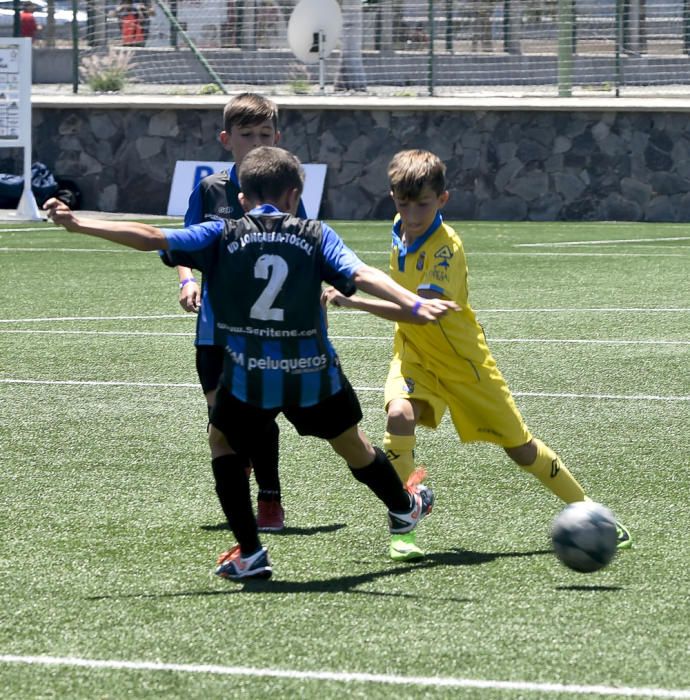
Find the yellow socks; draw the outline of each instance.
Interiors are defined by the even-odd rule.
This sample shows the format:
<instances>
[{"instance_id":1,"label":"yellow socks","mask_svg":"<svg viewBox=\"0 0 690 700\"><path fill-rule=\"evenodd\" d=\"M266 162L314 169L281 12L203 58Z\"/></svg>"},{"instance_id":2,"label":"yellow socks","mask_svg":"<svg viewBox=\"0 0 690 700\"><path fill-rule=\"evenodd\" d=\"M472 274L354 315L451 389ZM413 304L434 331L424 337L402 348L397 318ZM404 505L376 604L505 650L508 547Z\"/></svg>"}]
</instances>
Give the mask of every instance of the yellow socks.
<instances>
[{"instance_id":1,"label":"yellow socks","mask_svg":"<svg viewBox=\"0 0 690 700\"><path fill-rule=\"evenodd\" d=\"M585 500L584 490L569 471L563 464L559 456L550 448L539 440L534 438L537 449L537 456L533 464L521 467L526 471L532 474L553 493L565 503L570 503Z\"/></svg>"},{"instance_id":2,"label":"yellow socks","mask_svg":"<svg viewBox=\"0 0 690 700\"><path fill-rule=\"evenodd\" d=\"M382 447L387 456L404 485L415 469L414 456L414 450L416 443L416 439L415 435L406 436L396 435L385 432Z\"/></svg>"}]
</instances>

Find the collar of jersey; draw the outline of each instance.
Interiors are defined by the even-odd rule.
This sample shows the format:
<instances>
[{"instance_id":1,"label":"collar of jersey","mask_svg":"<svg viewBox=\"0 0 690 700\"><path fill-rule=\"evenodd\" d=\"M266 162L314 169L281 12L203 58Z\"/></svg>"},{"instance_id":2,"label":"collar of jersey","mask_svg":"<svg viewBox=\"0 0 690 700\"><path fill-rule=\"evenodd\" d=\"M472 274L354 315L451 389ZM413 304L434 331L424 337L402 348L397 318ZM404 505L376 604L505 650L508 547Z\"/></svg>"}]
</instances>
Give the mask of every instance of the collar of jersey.
<instances>
[{"instance_id":1,"label":"collar of jersey","mask_svg":"<svg viewBox=\"0 0 690 700\"><path fill-rule=\"evenodd\" d=\"M263 204L254 208L248 213L252 215L279 215L283 213L279 209L274 206L270 204Z\"/></svg>"},{"instance_id":2,"label":"collar of jersey","mask_svg":"<svg viewBox=\"0 0 690 700\"><path fill-rule=\"evenodd\" d=\"M393 244L398 250L399 257L404 256L408 253L414 253L427 241L434 232L442 223L442 217L440 211L438 211L432 223L426 231L421 236L416 239L412 245L408 247L403 244L400 234L402 222L399 216L395 221L393 227Z\"/></svg>"}]
</instances>

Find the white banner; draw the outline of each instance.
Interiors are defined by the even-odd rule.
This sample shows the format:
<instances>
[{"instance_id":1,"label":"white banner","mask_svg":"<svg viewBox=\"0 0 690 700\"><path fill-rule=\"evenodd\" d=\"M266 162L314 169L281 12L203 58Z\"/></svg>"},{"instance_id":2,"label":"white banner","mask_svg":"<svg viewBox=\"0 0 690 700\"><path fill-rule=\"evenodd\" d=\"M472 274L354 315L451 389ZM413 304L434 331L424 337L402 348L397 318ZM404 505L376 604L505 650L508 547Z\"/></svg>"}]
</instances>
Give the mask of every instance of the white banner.
<instances>
[{"instance_id":1,"label":"white banner","mask_svg":"<svg viewBox=\"0 0 690 700\"><path fill-rule=\"evenodd\" d=\"M0 43L0 147L23 148L23 166L24 188L15 215L19 220L38 220L42 218L32 191L31 171L32 141L31 127L32 123L31 98L32 64L32 40L28 38L1 38Z\"/></svg>"},{"instance_id":2,"label":"white banner","mask_svg":"<svg viewBox=\"0 0 690 700\"><path fill-rule=\"evenodd\" d=\"M171 216L183 216L186 212L190 195L192 191L203 178L213 173L232 168L233 162L176 161L168 204L167 214ZM302 199L308 218L318 219L321 200L323 192L327 166L323 164L303 164L305 175L305 184Z\"/></svg>"}]
</instances>

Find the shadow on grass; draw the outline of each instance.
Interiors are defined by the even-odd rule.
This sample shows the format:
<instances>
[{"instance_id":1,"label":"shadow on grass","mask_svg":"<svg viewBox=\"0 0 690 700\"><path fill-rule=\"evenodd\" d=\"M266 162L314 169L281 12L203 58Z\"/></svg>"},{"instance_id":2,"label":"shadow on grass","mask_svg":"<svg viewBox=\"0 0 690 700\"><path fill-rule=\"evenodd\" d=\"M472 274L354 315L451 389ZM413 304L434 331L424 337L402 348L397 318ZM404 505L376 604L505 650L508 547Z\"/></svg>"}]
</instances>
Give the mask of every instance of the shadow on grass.
<instances>
[{"instance_id":1,"label":"shadow on grass","mask_svg":"<svg viewBox=\"0 0 690 700\"><path fill-rule=\"evenodd\" d=\"M556 590L561 591L597 591L610 592L623 590L623 586L611 585L583 584L578 585L568 585L556 586Z\"/></svg>"},{"instance_id":2,"label":"shadow on grass","mask_svg":"<svg viewBox=\"0 0 690 700\"><path fill-rule=\"evenodd\" d=\"M420 561L392 564L388 568L350 576L338 576L330 578L305 581L287 581L276 579L263 580L257 579L244 582L227 582L231 587L226 590L210 590L184 591L172 593L87 596L86 600L94 601L135 598L148 599L158 599L184 597L230 595L241 593L263 593L278 594L301 593L341 593L346 592L379 597L410 598L414 599L421 596L414 594L356 590L361 585L371 583L381 579L390 579L416 571L420 571L443 567L470 566L481 565L501 558L519 558L552 554L552 550L542 550L523 552L476 552L468 550L455 549L450 551L430 554ZM447 602L464 603L473 602L474 599L447 597L442 599Z\"/></svg>"},{"instance_id":3,"label":"shadow on grass","mask_svg":"<svg viewBox=\"0 0 690 700\"><path fill-rule=\"evenodd\" d=\"M550 549L521 552L477 552L469 550L458 549L454 549L446 552L432 553L427 555L420 565L430 565L435 566L439 565L450 566L469 566L478 565L504 558L519 558L543 555L547 554L552 555L554 551Z\"/></svg>"},{"instance_id":4,"label":"shadow on grass","mask_svg":"<svg viewBox=\"0 0 690 700\"><path fill-rule=\"evenodd\" d=\"M288 535L308 536L311 535L331 533L345 528L347 524L341 523L334 523L330 525L307 527L293 527L287 526L282 531L266 533L260 532L260 535L268 534L281 536ZM225 522L214 525L202 525L201 529L205 531L219 531L230 530L229 525Z\"/></svg>"}]
</instances>

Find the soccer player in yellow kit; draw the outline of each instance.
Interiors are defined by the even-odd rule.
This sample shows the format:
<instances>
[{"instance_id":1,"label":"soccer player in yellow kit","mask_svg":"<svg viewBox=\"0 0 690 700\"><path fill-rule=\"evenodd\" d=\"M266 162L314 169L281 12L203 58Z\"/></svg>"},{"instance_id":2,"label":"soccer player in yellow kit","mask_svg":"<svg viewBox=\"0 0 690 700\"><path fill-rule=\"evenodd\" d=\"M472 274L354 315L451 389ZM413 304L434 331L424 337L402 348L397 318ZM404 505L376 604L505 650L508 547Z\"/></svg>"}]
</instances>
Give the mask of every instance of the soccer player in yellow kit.
<instances>
[{"instance_id":1,"label":"soccer player in yellow kit","mask_svg":"<svg viewBox=\"0 0 690 700\"><path fill-rule=\"evenodd\" d=\"M501 446L512 460L535 477L565 503L588 500L583 489L553 450L531 434L489 349L483 332L468 301L467 264L461 239L451 227L444 223L440 212L448 200L445 182L445 166L435 154L420 150L406 150L395 155L388 168L391 193L398 213L393 228L390 274L399 284L423 297L450 299L461 308L433 324L421 325L396 323L393 353L385 388L387 423L383 447L403 482L421 479L414 462L416 424L437 428L447 408L461 441L490 441ZM325 294L326 300L336 305L365 310L395 321L395 306L389 302L355 296L348 298L329 288ZM390 555L393 560L412 560L423 556L413 533L391 536ZM618 522L618 548L631 547L630 533Z\"/></svg>"}]
</instances>

